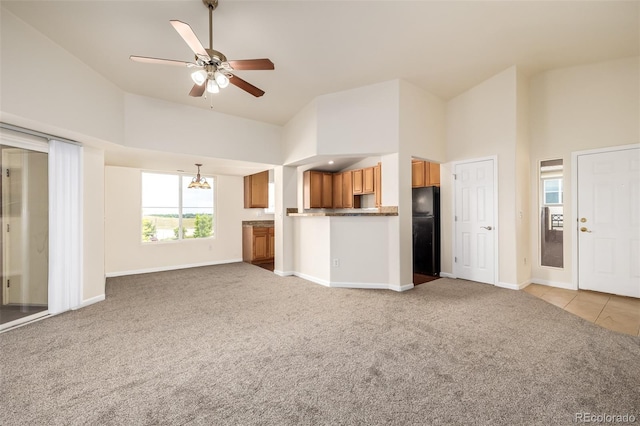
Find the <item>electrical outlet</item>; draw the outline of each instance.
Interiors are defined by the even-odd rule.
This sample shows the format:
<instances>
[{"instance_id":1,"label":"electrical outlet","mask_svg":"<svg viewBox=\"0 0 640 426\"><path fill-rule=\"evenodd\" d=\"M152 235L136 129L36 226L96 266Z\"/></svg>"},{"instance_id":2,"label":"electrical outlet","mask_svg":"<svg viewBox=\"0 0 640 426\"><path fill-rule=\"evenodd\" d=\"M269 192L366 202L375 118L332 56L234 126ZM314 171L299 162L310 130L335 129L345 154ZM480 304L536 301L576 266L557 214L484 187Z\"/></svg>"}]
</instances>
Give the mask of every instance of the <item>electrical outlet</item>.
<instances>
[{"instance_id":1,"label":"electrical outlet","mask_svg":"<svg viewBox=\"0 0 640 426\"><path fill-rule=\"evenodd\" d=\"M340 262L338 258L334 258L332 262L333 267L338 267L340 266Z\"/></svg>"}]
</instances>

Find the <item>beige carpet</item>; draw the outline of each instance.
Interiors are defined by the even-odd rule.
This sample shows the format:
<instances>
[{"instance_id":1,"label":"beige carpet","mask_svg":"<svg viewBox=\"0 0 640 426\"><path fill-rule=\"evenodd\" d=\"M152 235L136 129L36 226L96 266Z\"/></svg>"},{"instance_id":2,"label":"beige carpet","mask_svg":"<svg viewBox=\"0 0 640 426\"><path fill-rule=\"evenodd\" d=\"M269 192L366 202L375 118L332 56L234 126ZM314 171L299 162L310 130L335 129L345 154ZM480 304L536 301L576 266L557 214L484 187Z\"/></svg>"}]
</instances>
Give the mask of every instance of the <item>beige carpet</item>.
<instances>
[{"instance_id":1,"label":"beige carpet","mask_svg":"<svg viewBox=\"0 0 640 426\"><path fill-rule=\"evenodd\" d=\"M210 425L491 424L572 424L575 413L630 414L640 418L640 338L605 330L525 293L461 280L439 279L404 293L373 290L330 289L292 277L281 278L257 266L239 263L108 279L106 301L48 319L0 335L1 372L0 415L1 425L143 425Z\"/></svg>"}]
</instances>

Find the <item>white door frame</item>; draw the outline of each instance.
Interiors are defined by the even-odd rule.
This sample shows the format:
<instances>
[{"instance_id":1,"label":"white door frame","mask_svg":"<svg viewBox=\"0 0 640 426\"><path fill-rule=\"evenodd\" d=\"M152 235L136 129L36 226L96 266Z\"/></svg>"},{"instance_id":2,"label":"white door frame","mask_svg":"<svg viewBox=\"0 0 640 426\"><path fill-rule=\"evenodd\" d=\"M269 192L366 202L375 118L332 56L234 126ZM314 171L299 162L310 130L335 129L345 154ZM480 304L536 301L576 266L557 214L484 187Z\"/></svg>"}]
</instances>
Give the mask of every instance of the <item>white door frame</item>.
<instances>
[{"instance_id":1,"label":"white door frame","mask_svg":"<svg viewBox=\"0 0 640 426\"><path fill-rule=\"evenodd\" d=\"M493 160L494 183L493 187L494 193L493 220L494 226L493 231L495 232L494 241L494 279L493 286L499 282L499 235L498 206L499 195L498 190L498 155L483 157L451 162L452 178L452 189L451 206L452 204L451 220L453 224L452 231L452 252L451 256L452 266L453 278L458 278L458 268L455 259L457 252L456 242L457 222L455 221L456 209L456 199L457 181L455 178L455 170L458 165Z\"/></svg>"},{"instance_id":2,"label":"white door frame","mask_svg":"<svg viewBox=\"0 0 640 426\"><path fill-rule=\"evenodd\" d=\"M572 193L571 200L572 204L571 217L571 230L572 256L572 286L574 290L579 290L579 269L578 246L578 170L578 156L585 155L611 152L636 148L640 148L640 143L624 145L588 150L578 151L571 153L571 189Z\"/></svg>"}]
</instances>

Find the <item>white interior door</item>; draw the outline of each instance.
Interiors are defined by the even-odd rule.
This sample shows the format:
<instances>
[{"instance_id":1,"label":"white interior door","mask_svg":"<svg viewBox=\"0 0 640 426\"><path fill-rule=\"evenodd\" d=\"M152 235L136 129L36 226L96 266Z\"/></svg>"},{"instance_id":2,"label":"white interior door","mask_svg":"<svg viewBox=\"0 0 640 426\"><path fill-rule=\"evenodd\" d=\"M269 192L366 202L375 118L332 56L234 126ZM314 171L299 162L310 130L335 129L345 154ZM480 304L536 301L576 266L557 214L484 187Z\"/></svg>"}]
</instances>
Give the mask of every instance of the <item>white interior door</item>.
<instances>
[{"instance_id":1,"label":"white interior door","mask_svg":"<svg viewBox=\"0 0 640 426\"><path fill-rule=\"evenodd\" d=\"M495 284L495 231L494 208L494 161L490 159L481 161L458 164L455 169L455 247L454 270L456 277L491 284Z\"/></svg>"},{"instance_id":2,"label":"white interior door","mask_svg":"<svg viewBox=\"0 0 640 426\"><path fill-rule=\"evenodd\" d=\"M629 149L599 153L578 155L577 159L578 189L578 278L579 288L640 298L640 148Z\"/></svg>"}]
</instances>

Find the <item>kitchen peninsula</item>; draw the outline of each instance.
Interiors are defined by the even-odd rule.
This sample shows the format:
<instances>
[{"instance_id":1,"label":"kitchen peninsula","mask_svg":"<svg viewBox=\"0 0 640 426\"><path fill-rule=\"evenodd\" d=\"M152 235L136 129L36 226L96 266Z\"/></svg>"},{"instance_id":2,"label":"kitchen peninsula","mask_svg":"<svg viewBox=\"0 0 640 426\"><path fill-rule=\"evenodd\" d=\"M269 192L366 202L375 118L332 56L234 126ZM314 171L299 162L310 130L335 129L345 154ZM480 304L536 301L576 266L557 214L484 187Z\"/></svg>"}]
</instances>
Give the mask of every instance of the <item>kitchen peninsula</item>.
<instances>
[{"instance_id":1,"label":"kitchen peninsula","mask_svg":"<svg viewBox=\"0 0 640 426\"><path fill-rule=\"evenodd\" d=\"M292 217L293 235L293 244L302 255L294 257L294 266L297 276L328 287L387 289L402 291L413 287L412 283L409 287L395 284L394 276L397 272L394 262L390 260L398 242L394 235L394 229L398 227L398 206L384 206L373 209L287 209L287 216Z\"/></svg>"}]
</instances>

